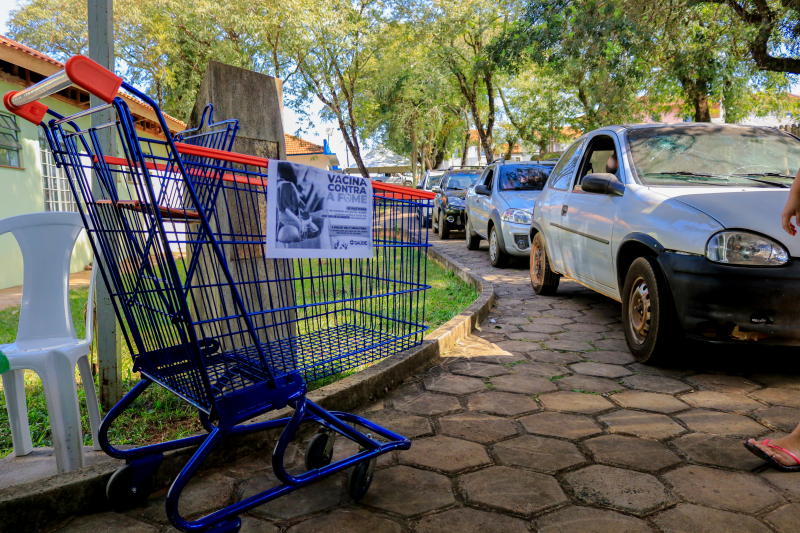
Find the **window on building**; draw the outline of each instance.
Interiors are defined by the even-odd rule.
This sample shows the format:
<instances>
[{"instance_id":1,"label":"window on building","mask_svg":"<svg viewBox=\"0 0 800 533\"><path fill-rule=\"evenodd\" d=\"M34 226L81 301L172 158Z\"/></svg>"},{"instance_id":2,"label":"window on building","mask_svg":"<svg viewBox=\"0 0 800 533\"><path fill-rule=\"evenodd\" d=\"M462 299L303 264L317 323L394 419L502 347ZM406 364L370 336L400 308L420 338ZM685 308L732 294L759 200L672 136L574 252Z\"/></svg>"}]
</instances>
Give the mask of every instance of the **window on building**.
<instances>
[{"instance_id":1,"label":"window on building","mask_svg":"<svg viewBox=\"0 0 800 533\"><path fill-rule=\"evenodd\" d=\"M66 176L63 170L57 167L51 150L46 137L42 128L39 128L39 140L42 180L43 180L44 203L45 211L68 211L77 212L78 210Z\"/></svg>"},{"instance_id":2,"label":"window on building","mask_svg":"<svg viewBox=\"0 0 800 533\"><path fill-rule=\"evenodd\" d=\"M12 115L4 113L0 113L0 165L14 167L20 167L20 157L19 153L21 146L18 141L18 134L20 130L16 122L16 117Z\"/></svg>"}]
</instances>

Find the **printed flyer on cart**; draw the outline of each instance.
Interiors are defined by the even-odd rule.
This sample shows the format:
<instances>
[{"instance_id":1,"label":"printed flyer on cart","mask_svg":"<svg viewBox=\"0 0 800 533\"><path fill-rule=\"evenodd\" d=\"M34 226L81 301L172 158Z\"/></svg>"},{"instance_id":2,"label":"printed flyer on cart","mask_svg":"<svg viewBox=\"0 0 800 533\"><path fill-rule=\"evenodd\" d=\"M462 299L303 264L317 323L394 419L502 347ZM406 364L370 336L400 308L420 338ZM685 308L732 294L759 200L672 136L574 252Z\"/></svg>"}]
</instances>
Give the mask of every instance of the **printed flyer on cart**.
<instances>
[{"instance_id":1,"label":"printed flyer on cart","mask_svg":"<svg viewBox=\"0 0 800 533\"><path fill-rule=\"evenodd\" d=\"M271 160L268 167L266 249L268 258L371 258L373 254L372 228L373 196L371 181L360 176L351 176L304 165Z\"/></svg>"}]
</instances>

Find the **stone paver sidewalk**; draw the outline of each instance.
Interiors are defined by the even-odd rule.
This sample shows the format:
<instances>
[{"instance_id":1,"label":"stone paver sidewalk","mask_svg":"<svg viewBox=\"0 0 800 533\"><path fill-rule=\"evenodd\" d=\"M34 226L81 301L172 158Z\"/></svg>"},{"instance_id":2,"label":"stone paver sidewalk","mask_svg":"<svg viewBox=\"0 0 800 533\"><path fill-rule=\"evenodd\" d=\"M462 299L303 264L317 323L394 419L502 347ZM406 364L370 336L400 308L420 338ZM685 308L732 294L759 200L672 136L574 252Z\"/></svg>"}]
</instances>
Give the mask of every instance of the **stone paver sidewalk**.
<instances>
[{"instance_id":1,"label":"stone paver sidewalk","mask_svg":"<svg viewBox=\"0 0 800 533\"><path fill-rule=\"evenodd\" d=\"M495 285L499 304L476 334L452 349L440 365L413 379L379 402L363 409L369 418L415 440L410 450L381 458L370 493L357 505L347 499L342 476L336 476L254 510L244 520L243 532L463 533L700 532L796 532L800 523L800 476L767 470L740 445L745 436L781 435L800 421L800 378L794 352L765 348L747 352L701 345L680 356L680 368L654 368L636 363L626 350L620 323L620 304L567 280L555 297L535 297L525 268L491 269L485 249L468 253L459 239L435 245ZM255 493L274 483L267 453L200 476L187 490L182 512L196 516ZM111 513L75 518L58 532L170 532L163 509L165 490L153 495L147 507L120 516ZM355 447L340 439L335 457L355 452ZM790 371L768 373L789 366Z\"/></svg>"}]
</instances>

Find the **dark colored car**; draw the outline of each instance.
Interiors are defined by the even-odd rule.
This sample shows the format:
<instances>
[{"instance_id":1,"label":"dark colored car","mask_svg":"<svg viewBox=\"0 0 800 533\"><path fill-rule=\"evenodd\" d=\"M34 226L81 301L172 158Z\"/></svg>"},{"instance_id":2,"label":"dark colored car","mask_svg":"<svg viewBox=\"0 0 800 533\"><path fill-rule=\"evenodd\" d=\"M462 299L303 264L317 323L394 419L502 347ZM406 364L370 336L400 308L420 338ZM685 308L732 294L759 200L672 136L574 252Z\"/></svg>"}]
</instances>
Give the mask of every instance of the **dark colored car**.
<instances>
[{"instance_id":1,"label":"dark colored car","mask_svg":"<svg viewBox=\"0 0 800 533\"><path fill-rule=\"evenodd\" d=\"M433 226L434 232L439 234L442 239L448 239L451 231L463 231L465 220L464 214L466 190L473 186L482 173L483 169L449 169L442 179L439 186L432 189L436 194L433 207Z\"/></svg>"}]
</instances>

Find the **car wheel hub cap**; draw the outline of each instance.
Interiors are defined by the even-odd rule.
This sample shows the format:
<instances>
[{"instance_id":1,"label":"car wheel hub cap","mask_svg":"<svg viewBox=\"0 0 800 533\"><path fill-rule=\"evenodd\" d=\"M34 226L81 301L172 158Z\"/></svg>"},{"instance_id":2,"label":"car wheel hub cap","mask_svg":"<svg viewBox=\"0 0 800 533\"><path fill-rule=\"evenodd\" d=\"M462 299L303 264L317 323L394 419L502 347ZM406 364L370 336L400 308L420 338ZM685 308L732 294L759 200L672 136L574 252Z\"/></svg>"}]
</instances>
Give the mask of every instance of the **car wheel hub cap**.
<instances>
[{"instance_id":1,"label":"car wheel hub cap","mask_svg":"<svg viewBox=\"0 0 800 533\"><path fill-rule=\"evenodd\" d=\"M541 249L537 246L533 252L534 256L533 267L533 271L534 281L539 285L541 277L543 268L542 261L542 254Z\"/></svg>"},{"instance_id":2,"label":"car wheel hub cap","mask_svg":"<svg viewBox=\"0 0 800 533\"><path fill-rule=\"evenodd\" d=\"M638 277L634 283L629 300L629 306L628 319L635 341L639 344L643 344L649 333L651 317L651 311L649 291L644 279Z\"/></svg>"}]
</instances>

